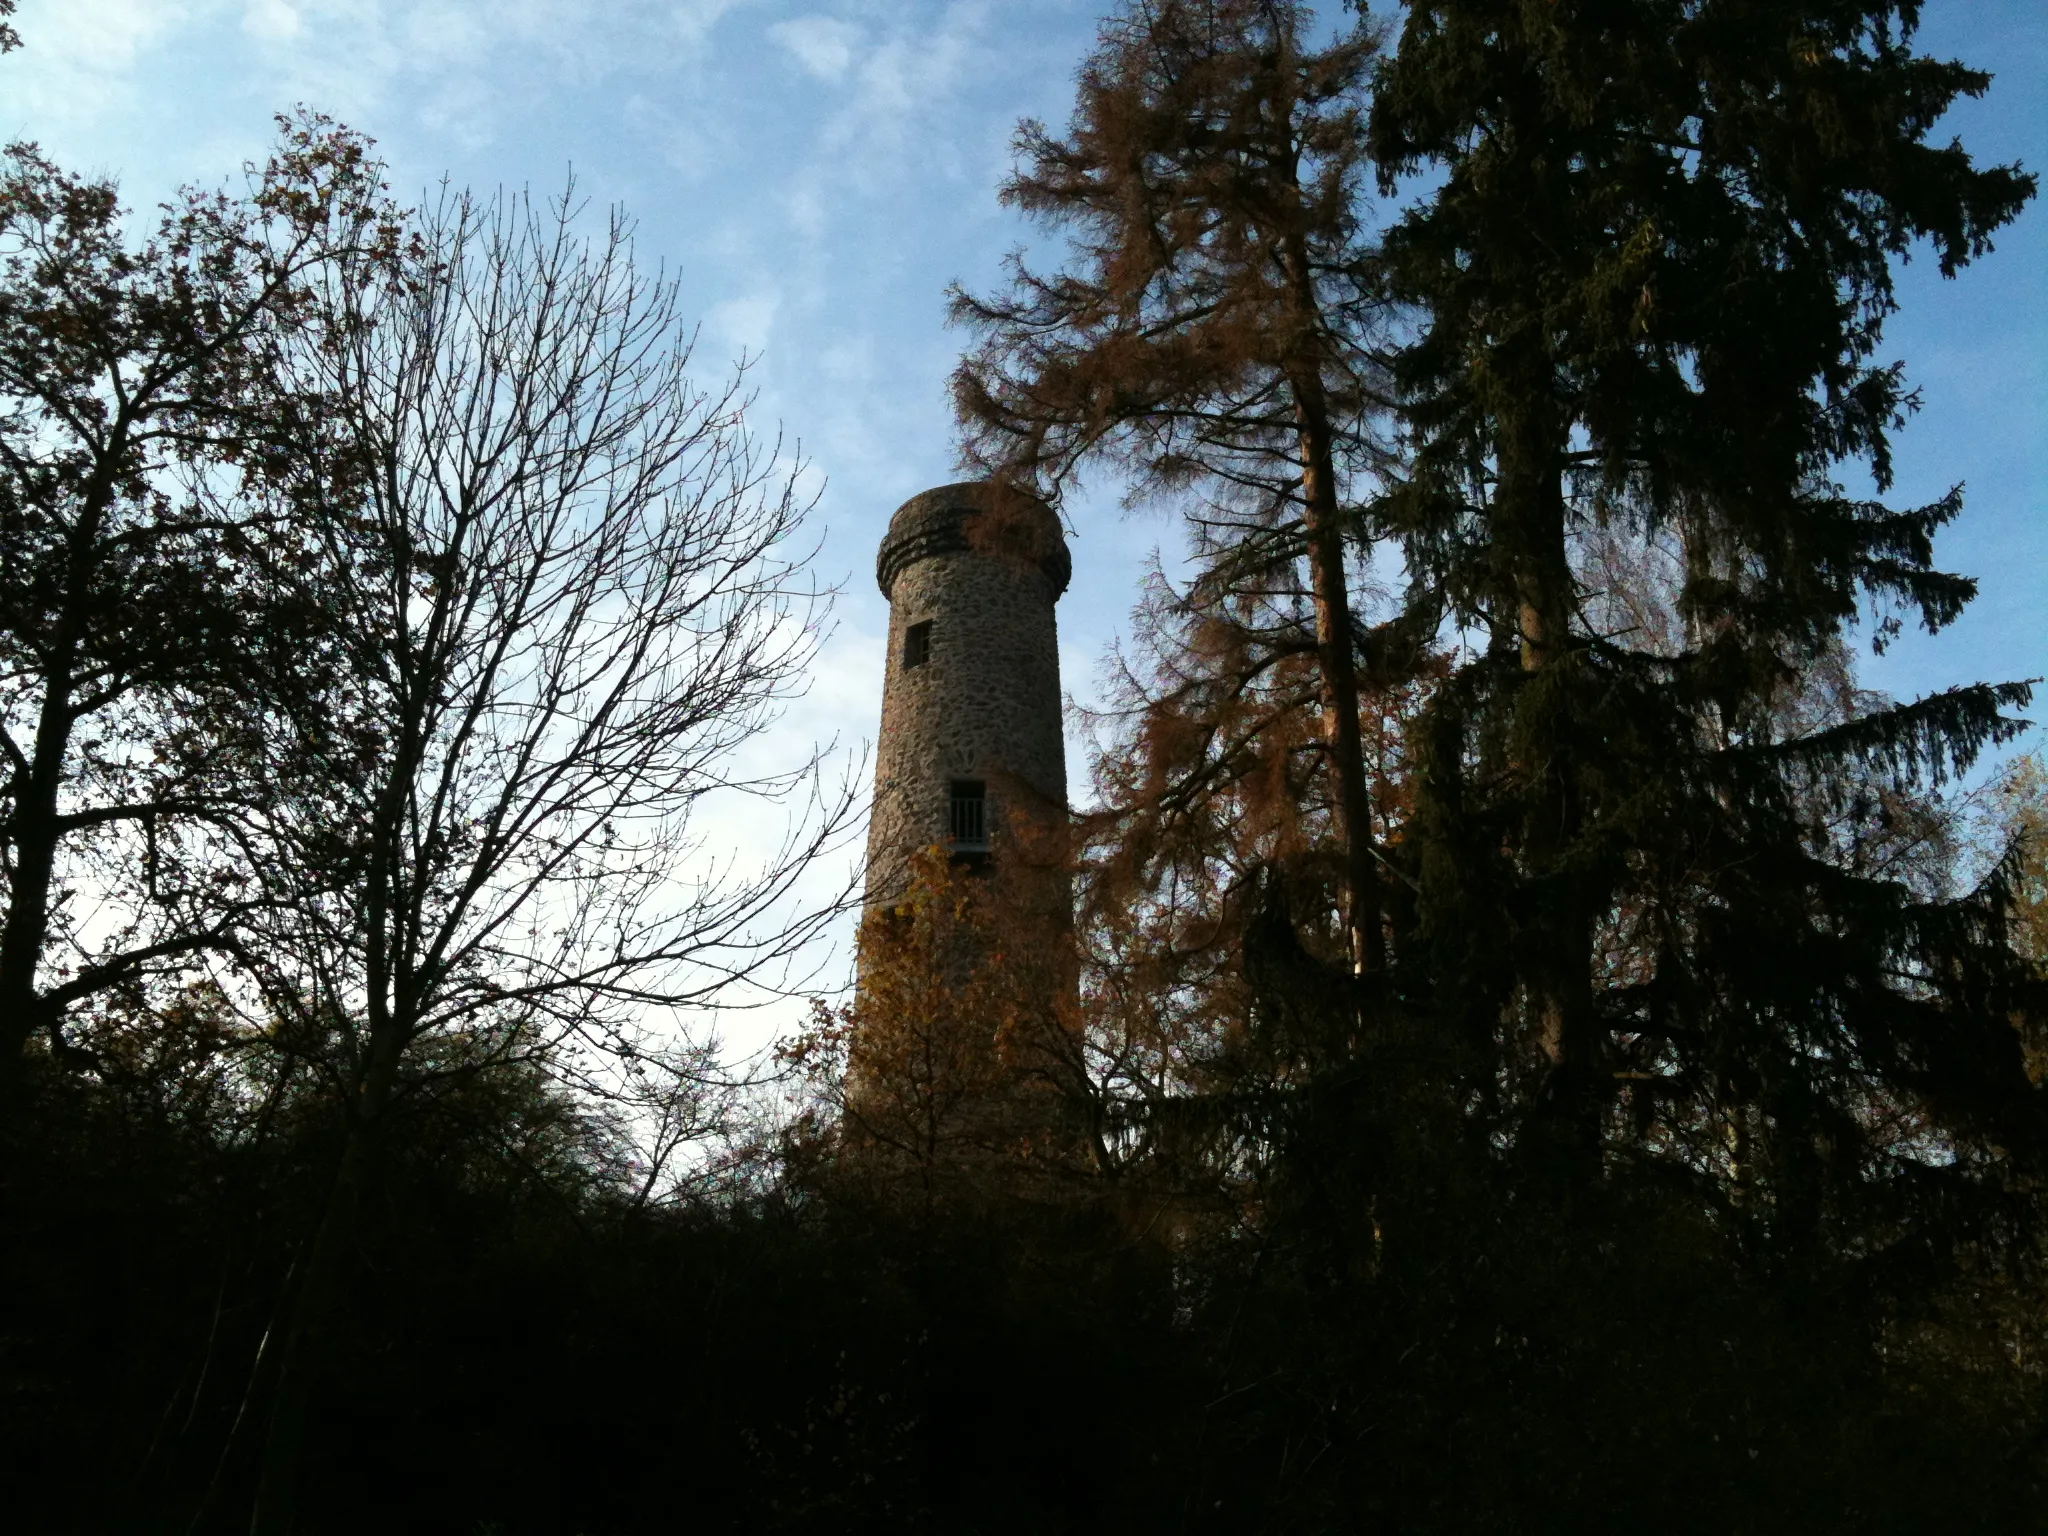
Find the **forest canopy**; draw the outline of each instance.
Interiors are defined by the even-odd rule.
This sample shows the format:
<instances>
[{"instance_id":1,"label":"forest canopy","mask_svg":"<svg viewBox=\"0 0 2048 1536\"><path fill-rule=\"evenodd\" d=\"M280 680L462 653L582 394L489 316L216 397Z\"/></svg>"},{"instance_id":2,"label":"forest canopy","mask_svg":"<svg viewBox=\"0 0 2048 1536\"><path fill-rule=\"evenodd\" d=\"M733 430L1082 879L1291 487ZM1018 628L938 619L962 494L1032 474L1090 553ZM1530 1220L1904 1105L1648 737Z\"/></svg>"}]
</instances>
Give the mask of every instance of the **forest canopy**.
<instances>
[{"instance_id":1,"label":"forest canopy","mask_svg":"<svg viewBox=\"0 0 2048 1536\"><path fill-rule=\"evenodd\" d=\"M819 753L749 777L750 747L813 665L826 597L805 568L803 465L755 422L746 374L703 367L688 296L636 247L628 217L516 194L395 199L371 141L312 112L284 118L268 160L146 217L26 143L0 162L0 1400L13 1500L33 1530L805 1531L2026 1529L2045 1491L2043 1174L2048 1172L2048 773L2024 747L2026 678L1891 699L1858 680L1861 647L1954 624L1977 590L1937 550L1966 497L1897 503L1892 452L1920 397L1885 342L1909 255L1965 280L2034 197L2036 178L1937 135L1991 75L1919 50L1915 0L1434 0L1317 14L1290 0L1118 0L1079 70L1070 120L1020 125L1002 198L1039 242L950 291L961 461L1085 517L1084 478L1171 522L1188 558L1147 582L1092 742L1093 797L1071 825L1072 920L1012 910L979 865L928 849L900 906L863 915L861 977L748 1080L717 1055L706 1023L719 1005L783 987L839 903L797 899L859 810ZM701 831L707 798L737 794L789 830L747 868Z\"/></svg>"}]
</instances>

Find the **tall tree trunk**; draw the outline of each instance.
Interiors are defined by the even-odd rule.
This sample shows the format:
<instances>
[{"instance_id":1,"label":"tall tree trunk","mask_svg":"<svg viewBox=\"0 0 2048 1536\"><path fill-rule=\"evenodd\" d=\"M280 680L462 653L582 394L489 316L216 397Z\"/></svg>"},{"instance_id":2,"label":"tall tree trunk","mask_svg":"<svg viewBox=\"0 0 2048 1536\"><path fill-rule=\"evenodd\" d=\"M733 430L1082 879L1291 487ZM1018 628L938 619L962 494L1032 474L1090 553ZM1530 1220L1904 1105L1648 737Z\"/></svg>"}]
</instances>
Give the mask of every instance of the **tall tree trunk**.
<instances>
[{"instance_id":1,"label":"tall tree trunk","mask_svg":"<svg viewBox=\"0 0 2048 1536\"><path fill-rule=\"evenodd\" d=\"M304 1268L285 1340L250 1525L250 1536L288 1536L293 1524L308 1409L332 1349L334 1315L352 1271L361 1198L382 1149L385 1119L419 1001L413 976L394 964L395 936L409 915L394 910L395 873L401 866L400 835L405 789L420 760L422 734L416 693L403 711L396 764L373 808L364 908L368 1043L349 1110L347 1137L332 1188Z\"/></svg>"},{"instance_id":2,"label":"tall tree trunk","mask_svg":"<svg viewBox=\"0 0 2048 1536\"><path fill-rule=\"evenodd\" d=\"M1541 1048L1548 1063L1538 1112L1544 1135L1579 1182L1597 1172L1599 1096L1596 1091L1591 969L1591 922L1582 882L1568 873L1564 861L1580 831L1581 815L1567 695L1571 682L1549 674L1569 658L1575 592L1566 545L1560 434L1551 403L1553 384L1548 359L1539 352L1516 359L1510 405L1500 414L1499 487L1494 518L1512 589L1524 679L1514 725L1525 808L1523 851L1527 875L1537 887L1526 904L1524 972Z\"/></svg>"},{"instance_id":3,"label":"tall tree trunk","mask_svg":"<svg viewBox=\"0 0 2048 1536\"><path fill-rule=\"evenodd\" d=\"M1284 241L1286 277L1306 355L1290 376L1298 427L1305 531L1315 616L1326 747L1331 769L1334 831L1345 860L1344 914L1354 975L1376 974L1384 968L1383 904L1363 758L1358 687L1331 427L1324 383L1322 349L1323 323L1306 242L1297 228ZM1289 179L1297 175L1290 158Z\"/></svg>"},{"instance_id":4,"label":"tall tree trunk","mask_svg":"<svg viewBox=\"0 0 2048 1536\"><path fill-rule=\"evenodd\" d=\"M4 929L0 929L0 1085L20 1075L24 1050L31 1034L48 1023L36 982L47 937L56 854L61 840L60 792L74 722L73 693L100 536L112 494L104 467L89 480L67 554L63 610L43 670L43 698L27 773L17 779L20 787L5 835L14 857Z\"/></svg>"},{"instance_id":5,"label":"tall tree trunk","mask_svg":"<svg viewBox=\"0 0 2048 1536\"><path fill-rule=\"evenodd\" d=\"M403 1051L404 1035L387 1013L381 1027L374 1025L367 1059L351 1111L342 1156L292 1304L260 1466L258 1487L250 1523L250 1536L287 1536L293 1527L307 1415L316 1386L332 1354L334 1317L352 1274L361 1203L382 1149L385 1119Z\"/></svg>"},{"instance_id":6,"label":"tall tree trunk","mask_svg":"<svg viewBox=\"0 0 2048 1536\"><path fill-rule=\"evenodd\" d=\"M54 667L48 677L30 767L16 799L9 835L14 858L4 930L0 935L0 1074L10 1079L18 1075L29 1036L46 1023L36 979L48 933L50 900L56 853L61 835L59 795L71 724L68 666L60 677Z\"/></svg>"},{"instance_id":7,"label":"tall tree trunk","mask_svg":"<svg viewBox=\"0 0 2048 1536\"><path fill-rule=\"evenodd\" d=\"M1384 968L1383 903L1373 841L1371 806L1364 773L1358 687L1342 538L1329 429L1318 380L1296 387L1303 465L1304 520L1314 606L1326 745L1331 765L1333 827L1345 860L1345 916L1355 974L1375 974Z\"/></svg>"}]
</instances>

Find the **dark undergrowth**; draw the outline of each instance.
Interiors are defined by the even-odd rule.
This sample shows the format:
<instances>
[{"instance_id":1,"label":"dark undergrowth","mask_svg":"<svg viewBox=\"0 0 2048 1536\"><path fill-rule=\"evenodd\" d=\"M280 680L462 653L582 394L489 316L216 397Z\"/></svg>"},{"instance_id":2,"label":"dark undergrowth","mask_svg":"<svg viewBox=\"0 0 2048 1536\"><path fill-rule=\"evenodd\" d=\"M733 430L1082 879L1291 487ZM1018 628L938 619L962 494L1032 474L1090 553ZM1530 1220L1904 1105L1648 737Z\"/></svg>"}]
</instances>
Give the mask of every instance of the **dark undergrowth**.
<instances>
[{"instance_id":1,"label":"dark undergrowth","mask_svg":"<svg viewBox=\"0 0 2048 1536\"><path fill-rule=\"evenodd\" d=\"M2021 1530L2038 1520L2044 1450L2032 1307L2007 1269L1822 1255L1764 1252L1647 1177L1610 1179L1570 1206L1530 1196L1524 1175L1495 1154L1447 1152L1408 1200L1351 1201L1362 1174L1334 1152L1252 1223L1169 1217L1127 1190L1097 1188L1035 1205L987 1191L913 1209L827 1162L753 1197L640 1209L572 1156L515 1156L468 1117L420 1116L382 1170L333 1369L321 1386L301 1530L477 1533L1186 1531ZM0 1215L6 1301L3 1409L11 1528L38 1531L229 1532L245 1526L267 1401L266 1345L332 1140L315 1111L254 1147L108 1088L45 1076L13 1123Z\"/></svg>"}]
</instances>

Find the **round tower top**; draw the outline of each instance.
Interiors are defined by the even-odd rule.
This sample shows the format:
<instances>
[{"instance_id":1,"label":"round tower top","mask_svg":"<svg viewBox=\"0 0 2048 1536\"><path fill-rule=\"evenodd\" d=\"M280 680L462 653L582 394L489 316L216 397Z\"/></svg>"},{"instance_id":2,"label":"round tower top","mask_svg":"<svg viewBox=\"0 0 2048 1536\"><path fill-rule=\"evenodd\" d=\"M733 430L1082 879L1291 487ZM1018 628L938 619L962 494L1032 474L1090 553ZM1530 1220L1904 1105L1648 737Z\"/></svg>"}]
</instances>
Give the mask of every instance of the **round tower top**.
<instances>
[{"instance_id":1,"label":"round tower top","mask_svg":"<svg viewBox=\"0 0 2048 1536\"><path fill-rule=\"evenodd\" d=\"M908 567L931 556L973 550L1037 568L1051 582L1055 599L1065 591L1071 576L1071 559L1057 514L1040 498L1005 482L990 480L950 484L923 492L907 500L893 516L877 557L877 579L885 598L891 597L896 578Z\"/></svg>"}]
</instances>

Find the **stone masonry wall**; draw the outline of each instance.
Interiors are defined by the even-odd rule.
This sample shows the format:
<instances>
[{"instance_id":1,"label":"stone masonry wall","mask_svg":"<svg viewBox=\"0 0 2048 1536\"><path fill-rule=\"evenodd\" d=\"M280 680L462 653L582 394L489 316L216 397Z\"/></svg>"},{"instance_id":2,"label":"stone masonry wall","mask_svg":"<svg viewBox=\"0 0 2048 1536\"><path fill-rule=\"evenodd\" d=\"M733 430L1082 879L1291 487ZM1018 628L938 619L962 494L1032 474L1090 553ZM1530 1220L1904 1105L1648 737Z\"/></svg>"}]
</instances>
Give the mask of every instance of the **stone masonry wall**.
<instances>
[{"instance_id":1,"label":"stone masonry wall","mask_svg":"<svg viewBox=\"0 0 2048 1536\"><path fill-rule=\"evenodd\" d=\"M900 896L910 855L948 837L950 786L955 779L980 779L987 785L991 868L1007 885L1029 865L1056 865L1062 851L1067 806L1054 604L1065 584L1066 552L1055 515L1040 504L980 484L927 491L900 510L883 545L879 574L891 604L887 667L870 834L867 900L883 906ZM931 624L929 660L914 669L903 667L906 630L927 620ZM1068 886L1062 873L1040 899L1064 901Z\"/></svg>"}]
</instances>

